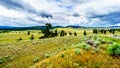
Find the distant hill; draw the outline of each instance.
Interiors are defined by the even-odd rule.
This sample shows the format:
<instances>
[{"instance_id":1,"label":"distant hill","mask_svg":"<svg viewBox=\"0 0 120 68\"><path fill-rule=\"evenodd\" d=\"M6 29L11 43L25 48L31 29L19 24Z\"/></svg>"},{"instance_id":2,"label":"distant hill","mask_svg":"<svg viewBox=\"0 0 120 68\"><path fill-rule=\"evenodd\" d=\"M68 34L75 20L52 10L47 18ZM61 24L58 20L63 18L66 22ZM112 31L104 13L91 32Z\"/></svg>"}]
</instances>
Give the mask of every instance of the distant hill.
<instances>
[{"instance_id":1,"label":"distant hill","mask_svg":"<svg viewBox=\"0 0 120 68\"><path fill-rule=\"evenodd\" d=\"M0 26L0 30L43 30L47 27L45 26L37 26L25 27L18 27L6 26ZM61 26L53 26L53 28L59 28L63 26Z\"/></svg>"},{"instance_id":2,"label":"distant hill","mask_svg":"<svg viewBox=\"0 0 120 68\"><path fill-rule=\"evenodd\" d=\"M110 26L110 28L120 28L120 26Z\"/></svg>"},{"instance_id":3,"label":"distant hill","mask_svg":"<svg viewBox=\"0 0 120 68\"><path fill-rule=\"evenodd\" d=\"M15 27L7 26L0 26L0 29L11 29Z\"/></svg>"},{"instance_id":4,"label":"distant hill","mask_svg":"<svg viewBox=\"0 0 120 68\"><path fill-rule=\"evenodd\" d=\"M45 26L37 26L23 27L19 27L5 26L0 26L0 30L43 30L47 27ZM53 26L53 30L55 28L70 28L68 27L73 28L110 28L115 29L116 28L120 28L120 26L116 26L104 27L90 27L78 26L70 25L68 26L64 26L66 27L60 26Z\"/></svg>"},{"instance_id":5,"label":"distant hill","mask_svg":"<svg viewBox=\"0 0 120 68\"><path fill-rule=\"evenodd\" d=\"M78 26L70 25L65 27L77 28L85 28L82 26Z\"/></svg>"}]
</instances>

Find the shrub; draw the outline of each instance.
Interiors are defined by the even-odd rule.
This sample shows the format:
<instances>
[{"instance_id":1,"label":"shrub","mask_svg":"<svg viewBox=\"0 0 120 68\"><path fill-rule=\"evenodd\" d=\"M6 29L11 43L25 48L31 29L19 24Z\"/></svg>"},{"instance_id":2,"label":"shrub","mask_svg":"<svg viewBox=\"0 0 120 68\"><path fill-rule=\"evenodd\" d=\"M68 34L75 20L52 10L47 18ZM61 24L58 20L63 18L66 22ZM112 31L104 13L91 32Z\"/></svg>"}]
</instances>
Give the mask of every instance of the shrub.
<instances>
[{"instance_id":1,"label":"shrub","mask_svg":"<svg viewBox=\"0 0 120 68\"><path fill-rule=\"evenodd\" d=\"M0 57L0 63L1 65L4 61L3 57Z\"/></svg>"},{"instance_id":2,"label":"shrub","mask_svg":"<svg viewBox=\"0 0 120 68\"><path fill-rule=\"evenodd\" d=\"M109 45L108 49L107 50L109 55L120 55L120 44L116 43L115 44Z\"/></svg>"},{"instance_id":3,"label":"shrub","mask_svg":"<svg viewBox=\"0 0 120 68\"><path fill-rule=\"evenodd\" d=\"M50 54L46 54L44 55L45 57L46 58L50 57Z\"/></svg>"},{"instance_id":4,"label":"shrub","mask_svg":"<svg viewBox=\"0 0 120 68\"><path fill-rule=\"evenodd\" d=\"M65 45L64 50L67 50L67 47Z\"/></svg>"},{"instance_id":5,"label":"shrub","mask_svg":"<svg viewBox=\"0 0 120 68\"><path fill-rule=\"evenodd\" d=\"M65 35L65 31L63 30L61 30L60 35L60 36L64 36Z\"/></svg>"},{"instance_id":6,"label":"shrub","mask_svg":"<svg viewBox=\"0 0 120 68\"><path fill-rule=\"evenodd\" d=\"M62 52L61 57L64 58L64 54Z\"/></svg>"},{"instance_id":7,"label":"shrub","mask_svg":"<svg viewBox=\"0 0 120 68\"><path fill-rule=\"evenodd\" d=\"M34 60L34 62L38 62L39 61L39 57L35 57Z\"/></svg>"},{"instance_id":8,"label":"shrub","mask_svg":"<svg viewBox=\"0 0 120 68\"><path fill-rule=\"evenodd\" d=\"M93 33L96 34L98 33L98 30L97 29L93 29Z\"/></svg>"},{"instance_id":9,"label":"shrub","mask_svg":"<svg viewBox=\"0 0 120 68\"><path fill-rule=\"evenodd\" d=\"M11 56L7 55L3 57L6 59L10 57Z\"/></svg>"},{"instance_id":10,"label":"shrub","mask_svg":"<svg viewBox=\"0 0 120 68\"><path fill-rule=\"evenodd\" d=\"M70 37L72 34L70 31L69 33Z\"/></svg>"},{"instance_id":11,"label":"shrub","mask_svg":"<svg viewBox=\"0 0 120 68\"><path fill-rule=\"evenodd\" d=\"M99 41L101 44L102 40L101 38L97 38L96 41Z\"/></svg>"},{"instance_id":12,"label":"shrub","mask_svg":"<svg viewBox=\"0 0 120 68\"><path fill-rule=\"evenodd\" d=\"M100 42L98 41L94 41L94 45L96 46L99 46L100 44Z\"/></svg>"},{"instance_id":13,"label":"shrub","mask_svg":"<svg viewBox=\"0 0 120 68\"><path fill-rule=\"evenodd\" d=\"M23 38L19 38L19 39L16 40L18 41L23 40L21 39Z\"/></svg>"},{"instance_id":14,"label":"shrub","mask_svg":"<svg viewBox=\"0 0 120 68\"><path fill-rule=\"evenodd\" d=\"M22 38L19 38L19 40L22 40Z\"/></svg>"},{"instance_id":15,"label":"shrub","mask_svg":"<svg viewBox=\"0 0 120 68\"><path fill-rule=\"evenodd\" d=\"M75 68L79 68L79 64L77 63L75 63L73 64Z\"/></svg>"},{"instance_id":16,"label":"shrub","mask_svg":"<svg viewBox=\"0 0 120 68\"><path fill-rule=\"evenodd\" d=\"M88 50L92 47L90 45L86 45L84 48L86 50Z\"/></svg>"},{"instance_id":17,"label":"shrub","mask_svg":"<svg viewBox=\"0 0 120 68\"><path fill-rule=\"evenodd\" d=\"M10 65L8 64L7 63L6 68L10 68Z\"/></svg>"},{"instance_id":18,"label":"shrub","mask_svg":"<svg viewBox=\"0 0 120 68\"><path fill-rule=\"evenodd\" d=\"M83 42L78 44L75 46L78 48L83 48L87 45L85 44L87 43Z\"/></svg>"},{"instance_id":19,"label":"shrub","mask_svg":"<svg viewBox=\"0 0 120 68\"><path fill-rule=\"evenodd\" d=\"M78 48L76 49L75 50L75 54L79 55L81 52L82 51Z\"/></svg>"},{"instance_id":20,"label":"shrub","mask_svg":"<svg viewBox=\"0 0 120 68\"><path fill-rule=\"evenodd\" d=\"M84 36L83 41L87 41L87 38L85 37Z\"/></svg>"},{"instance_id":21,"label":"shrub","mask_svg":"<svg viewBox=\"0 0 120 68\"><path fill-rule=\"evenodd\" d=\"M115 52L116 55L120 55L120 47L116 49Z\"/></svg>"}]
</instances>

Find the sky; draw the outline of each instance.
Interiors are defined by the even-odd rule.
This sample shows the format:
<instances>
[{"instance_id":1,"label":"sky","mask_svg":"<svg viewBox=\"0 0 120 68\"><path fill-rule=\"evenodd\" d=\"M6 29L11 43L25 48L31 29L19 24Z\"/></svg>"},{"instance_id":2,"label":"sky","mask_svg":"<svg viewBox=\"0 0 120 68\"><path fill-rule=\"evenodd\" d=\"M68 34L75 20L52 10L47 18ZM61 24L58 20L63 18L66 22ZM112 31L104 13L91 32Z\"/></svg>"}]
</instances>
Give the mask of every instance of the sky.
<instances>
[{"instance_id":1,"label":"sky","mask_svg":"<svg viewBox=\"0 0 120 68\"><path fill-rule=\"evenodd\" d=\"M19 27L36 26L41 26L46 24L44 23L50 23L54 26L66 26L70 25L79 26L98 27L116 26L120 26L120 0L0 0L0 26L14 26Z\"/></svg>"}]
</instances>

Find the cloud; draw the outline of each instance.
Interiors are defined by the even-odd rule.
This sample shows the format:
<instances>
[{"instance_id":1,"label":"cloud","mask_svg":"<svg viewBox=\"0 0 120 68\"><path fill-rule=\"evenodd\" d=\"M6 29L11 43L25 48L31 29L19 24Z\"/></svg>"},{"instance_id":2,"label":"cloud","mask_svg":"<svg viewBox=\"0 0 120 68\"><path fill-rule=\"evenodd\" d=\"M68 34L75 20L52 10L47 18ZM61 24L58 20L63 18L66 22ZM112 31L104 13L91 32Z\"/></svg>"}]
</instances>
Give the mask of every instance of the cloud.
<instances>
[{"instance_id":1,"label":"cloud","mask_svg":"<svg viewBox=\"0 0 120 68\"><path fill-rule=\"evenodd\" d=\"M0 17L4 17L15 18L25 18L26 16L26 14L20 11L12 10L13 9L8 9L2 6L0 6Z\"/></svg>"},{"instance_id":2,"label":"cloud","mask_svg":"<svg viewBox=\"0 0 120 68\"><path fill-rule=\"evenodd\" d=\"M111 0L113 1L107 0L0 0L0 27L1 25L4 26L8 25L11 26L33 26L44 25L46 23L52 23L54 25L60 25L64 26L71 25L90 26L107 26L112 25L119 24L120 18L120 1L118 0Z\"/></svg>"}]
</instances>

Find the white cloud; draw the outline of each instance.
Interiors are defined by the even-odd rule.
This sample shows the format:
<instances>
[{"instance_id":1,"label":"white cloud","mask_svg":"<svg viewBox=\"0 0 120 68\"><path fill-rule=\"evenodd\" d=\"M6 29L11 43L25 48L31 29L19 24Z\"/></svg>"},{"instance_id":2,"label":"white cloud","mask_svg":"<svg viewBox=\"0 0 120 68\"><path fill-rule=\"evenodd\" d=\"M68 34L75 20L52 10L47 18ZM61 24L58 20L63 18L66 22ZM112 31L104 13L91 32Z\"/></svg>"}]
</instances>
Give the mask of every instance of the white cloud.
<instances>
[{"instance_id":1,"label":"white cloud","mask_svg":"<svg viewBox=\"0 0 120 68\"><path fill-rule=\"evenodd\" d=\"M117 24L111 25L109 26L120 26L120 23Z\"/></svg>"},{"instance_id":2,"label":"white cloud","mask_svg":"<svg viewBox=\"0 0 120 68\"><path fill-rule=\"evenodd\" d=\"M97 26L101 25L99 26L110 24L109 22L104 20L100 18L92 18L92 16L98 15L108 15L112 13L115 13L120 12L120 1L118 0L86 0L62 0L58 1L54 0L17 0L19 1L15 0L13 1L16 2L22 5L24 8L17 10L13 9L9 9L5 6L1 4L0 5L0 25L2 25L2 22L6 22L6 23L10 22L12 27L12 25L16 26L20 26L18 25L23 26L40 25L42 25L47 22L47 23L49 22L53 24L54 25L64 25L62 26L71 25L77 25L90 26L94 25L94 26L98 25ZM52 16L53 17L42 17L41 14L43 13L48 14ZM77 17L72 14L78 14L78 16ZM4 19L4 17L8 18L9 19ZM33 10L33 14L32 12ZM5 23L4 25L6 25ZM8 6L9 8L9 5Z\"/></svg>"},{"instance_id":3,"label":"white cloud","mask_svg":"<svg viewBox=\"0 0 120 68\"><path fill-rule=\"evenodd\" d=\"M11 10L13 9L8 9L2 6L0 6L0 17L4 17L15 18L25 18L26 16L26 14L21 11Z\"/></svg>"},{"instance_id":4,"label":"white cloud","mask_svg":"<svg viewBox=\"0 0 120 68\"><path fill-rule=\"evenodd\" d=\"M87 13L89 16L89 12L91 14L92 13L100 15L104 15L107 14L118 11L120 10L120 6L119 8L120 5L120 1L119 0L115 0L109 1L111 0L97 0L95 1L84 3L80 5L77 6L77 8L76 6L74 10L77 12L79 12L81 14L82 13L86 15Z\"/></svg>"}]
</instances>

